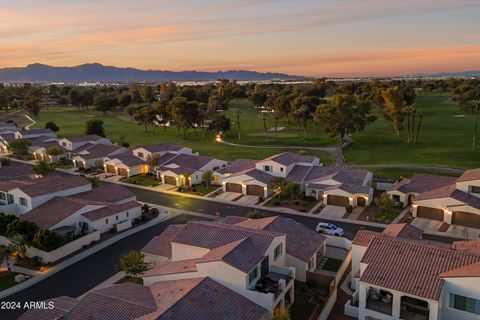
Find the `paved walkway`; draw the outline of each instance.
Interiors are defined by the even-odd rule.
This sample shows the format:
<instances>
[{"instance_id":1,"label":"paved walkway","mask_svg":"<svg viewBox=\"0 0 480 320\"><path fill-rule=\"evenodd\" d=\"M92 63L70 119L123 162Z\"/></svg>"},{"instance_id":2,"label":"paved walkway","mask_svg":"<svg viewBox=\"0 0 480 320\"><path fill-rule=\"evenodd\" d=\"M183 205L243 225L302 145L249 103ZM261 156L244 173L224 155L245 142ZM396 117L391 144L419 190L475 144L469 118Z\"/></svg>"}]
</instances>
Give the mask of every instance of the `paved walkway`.
<instances>
[{"instance_id":1,"label":"paved walkway","mask_svg":"<svg viewBox=\"0 0 480 320\"><path fill-rule=\"evenodd\" d=\"M26 131L27 130L30 130L31 129L30 127L36 124L36 121L29 116L25 114L24 115L31 123L29 125L25 126Z\"/></svg>"}]
</instances>

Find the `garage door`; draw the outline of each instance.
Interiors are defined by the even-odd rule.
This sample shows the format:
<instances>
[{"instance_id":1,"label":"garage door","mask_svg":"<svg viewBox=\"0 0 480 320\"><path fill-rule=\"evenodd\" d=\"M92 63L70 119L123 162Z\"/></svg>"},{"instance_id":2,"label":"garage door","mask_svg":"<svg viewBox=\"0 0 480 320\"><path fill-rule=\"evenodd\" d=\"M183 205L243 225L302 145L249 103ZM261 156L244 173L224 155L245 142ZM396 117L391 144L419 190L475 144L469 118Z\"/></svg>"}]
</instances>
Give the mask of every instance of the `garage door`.
<instances>
[{"instance_id":1,"label":"garage door","mask_svg":"<svg viewBox=\"0 0 480 320\"><path fill-rule=\"evenodd\" d=\"M257 185L247 185L247 195L253 195L261 197L265 196L264 195L264 187Z\"/></svg>"},{"instance_id":2,"label":"garage door","mask_svg":"<svg viewBox=\"0 0 480 320\"><path fill-rule=\"evenodd\" d=\"M240 193L242 193L242 188L241 184L231 183L226 183L226 191Z\"/></svg>"},{"instance_id":3,"label":"garage door","mask_svg":"<svg viewBox=\"0 0 480 320\"><path fill-rule=\"evenodd\" d=\"M124 176L128 176L128 170L124 168L118 168L118 175Z\"/></svg>"},{"instance_id":4,"label":"garage door","mask_svg":"<svg viewBox=\"0 0 480 320\"><path fill-rule=\"evenodd\" d=\"M327 205L345 206L349 205L349 198L344 196L330 195L328 195L327 198Z\"/></svg>"},{"instance_id":5,"label":"garage door","mask_svg":"<svg viewBox=\"0 0 480 320\"><path fill-rule=\"evenodd\" d=\"M165 175L164 178L164 183L166 184L177 185L176 178L172 176Z\"/></svg>"},{"instance_id":6,"label":"garage door","mask_svg":"<svg viewBox=\"0 0 480 320\"><path fill-rule=\"evenodd\" d=\"M443 210L441 209L434 208L428 207L421 206L417 207L417 217L426 218L436 220L443 221L443 215L444 217Z\"/></svg>"},{"instance_id":7,"label":"garage door","mask_svg":"<svg viewBox=\"0 0 480 320\"><path fill-rule=\"evenodd\" d=\"M76 164L78 168L85 168L85 165L83 161L76 161Z\"/></svg>"},{"instance_id":8,"label":"garage door","mask_svg":"<svg viewBox=\"0 0 480 320\"><path fill-rule=\"evenodd\" d=\"M115 166L111 165L107 165L106 168L107 172L110 173L116 174Z\"/></svg>"},{"instance_id":9,"label":"garage door","mask_svg":"<svg viewBox=\"0 0 480 320\"><path fill-rule=\"evenodd\" d=\"M452 224L460 225L468 227L479 228L480 228L480 215L474 213L466 212L453 212L452 215Z\"/></svg>"}]
</instances>

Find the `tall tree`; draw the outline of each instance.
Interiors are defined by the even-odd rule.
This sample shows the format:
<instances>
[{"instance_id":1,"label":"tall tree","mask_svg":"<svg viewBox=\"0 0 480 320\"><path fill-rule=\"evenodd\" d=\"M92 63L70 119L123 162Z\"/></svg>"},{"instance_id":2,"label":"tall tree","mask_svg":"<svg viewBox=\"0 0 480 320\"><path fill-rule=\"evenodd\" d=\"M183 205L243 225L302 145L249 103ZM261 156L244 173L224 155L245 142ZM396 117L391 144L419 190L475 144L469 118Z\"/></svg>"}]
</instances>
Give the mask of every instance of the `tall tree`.
<instances>
[{"instance_id":1,"label":"tall tree","mask_svg":"<svg viewBox=\"0 0 480 320\"><path fill-rule=\"evenodd\" d=\"M175 97L169 102L168 107L168 111L174 121L175 121L177 129L177 134L179 134L181 128L183 131L183 137L185 137L185 133L188 127L189 121L189 117L187 113L187 106L188 100L183 97Z\"/></svg>"},{"instance_id":2,"label":"tall tree","mask_svg":"<svg viewBox=\"0 0 480 320\"><path fill-rule=\"evenodd\" d=\"M323 124L326 132L333 136L339 136L342 142L345 140L346 135L363 130L367 125L375 121L376 117L370 114L371 105L364 101L357 99L351 95L337 95L332 98L331 104L322 104L317 108L316 112Z\"/></svg>"},{"instance_id":3,"label":"tall tree","mask_svg":"<svg viewBox=\"0 0 480 320\"><path fill-rule=\"evenodd\" d=\"M149 85L143 85L139 87L139 92L142 99L145 103L150 103L152 102L154 98L154 94L153 87Z\"/></svg>"},{"instance_id":4,"label":"tall tree","mask_svg":"<svg viewBox=\"0 0 480 320\"><path fill-rule=\"evenodd\" d=\"M91 119L86 121L85 126L85 133L86 135L90 135L95 134L100 136L105 137L105 131L103 125L104 124L103 120L97 119Z\"/></svg>"},{"instance_id":5,"label":"tall tree","mask_svg":"<svg viewBox=\"0 0 480 320\"><path fill-rule=\"evenodd\" d=\"M231 129L231 122L229 118L225 117L224 115L220 115L220 116L215 117L209 125L208 130L217 132L221 132L223 133Z\"/></svg>"},{"instance_id":6,"label":"tall tree","mask_svg":"<svg viewBox=\"0 0 480 320\"><path fill-rule=\"evenodd\" d=\"M144 124L145 132L149 131L148 130L148 125L152 125L153 127L155 116L155 111L152 107L148 106L144 106L137 108L133 116L133 119L140 123Z\"/></svg>"},{"instance_id":7,"label":"tall tree","mask_svg":"<svg viewBox=\"0 0 480 320\"><path fill-rule=\"evenodd\" d=\"M242 139L241 138L240 120L240 116L242 112L243 111L239 108L234 108L232 111L233 114L236 118L238 133L238 140Z\"/></svg>"},{"instance_id":8,"label":"tall tree","mask_svg":"<svg viewBox=\"0 0 480 320\"><path fill-rule=\"evenodd\" d=\"M393 124L394 129L398 136L400 132L404 127L404 114L403 109L408 105L405 100L403 94L401 90L398 86L395 86L382 91L382 97L384 98L385 104L384 111L385 115Z\"/></svg>"}]
</instances>

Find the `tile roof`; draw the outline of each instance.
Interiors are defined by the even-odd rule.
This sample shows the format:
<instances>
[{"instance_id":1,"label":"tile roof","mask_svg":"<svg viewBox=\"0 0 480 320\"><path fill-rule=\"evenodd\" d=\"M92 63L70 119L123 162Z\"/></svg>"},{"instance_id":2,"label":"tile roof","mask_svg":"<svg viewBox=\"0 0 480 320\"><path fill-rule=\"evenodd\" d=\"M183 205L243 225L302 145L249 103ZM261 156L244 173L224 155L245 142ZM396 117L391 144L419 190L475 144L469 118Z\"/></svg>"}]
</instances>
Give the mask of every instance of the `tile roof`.
<instances>
[{"instance_id":1,"label":"tile roof","mask_svg":"<svg viewBox=\"0 0 480 320\"><path fill-rule=\"evenodd\" d=\"M13 141L14 139L15 141L15 134L13 133L3 133L2 135L1 133L1 138L6 141L9 142Z\"/></svg>"},{"instance_id":2,"label":"tile roof","mask_svg":"<svg viewBox=\"0 0 480 320\"><path fill-rule=\"evenodd\" d=\"M304 180L313 167L309 166L295 165L292 169L288 174L285 179L292 182L299 183L299 184L304 182Z\"/></svg>"},{"instance_id":3,"label":"tile roof","mask_svg":"<svg viewBox=\"0 0 480 320\"><path fill-rule=\"evenodd\" d=\"M100 186L89 191L84 192L76 194L69 196L71 198L87 200L105 202L115 203L119 202L132 198L136 199L136 196L130 190L123 186L104 182Z\"/></svg>"},{"instance_id":4,"label":"tile roof","mask_svg":"<svg viewBox=\"0 0 480 320\"><path fill-rule=\"evenodd\" d=\"M34 182L27 180L9 180L5 181L0 181L0 191L7 192L14 189L18 188L18 187L32 184Z\"/></svg>"},{"instance_id":5,"label":"tile roof","mask_svg":"<svg viewBox=\"0 0 480 320\"><path fill-rule=\"evenodd\" d=\"M80 142L94 142L105 138L95 134L91 134L93 135L89 135L77 136L65 138L66 139L69 141L73 143Z\"/></svg>"},{"instance_id":6,"label":"tile roof","mask_svg":"<svg viewBox=\"0 0 480 320\"><path fill-rule=\"evenodd\" d=\"M141 207L141 204L136 201L132 201L119 205L109 205L99 208L95 210L84 213L82 215L86 218L91 221L95 221L100 219L105 218L110 216L130 209L139 208Z\"/></svg>"},{"instance_id":7,"label":"tile roof","mask_svg":"<svg viewBox=\"0 0 480 320\"><path fill-rule=\"evenodd\" d=\"M106 157L110 155L123 149L126 151L126 148L122 147L112 144L97 144L92 146L87 149L86 150L87 153L81 154L77 154L76 156L86 159L101 158Z\"/></svg>"},{"instance_id":8,"label":"tile roof","mask_svg":"<svg viewBox=\"0 0 480 320\"><path fill-rule=\"evenodd\" d=\"M86 204L64 197L55 197L50 200L31 210L25 214L21 216L21 220L29 221L34 223L38 226L42 228L50 228L86 206Z\"/></svg>"},{"instance_id":9,"label":"tile roof","mask_svg":"<svg viewBox=\"0 0 480 320\"><path fill-rule=\"evenodd\" d=\"M397 237L407 239L418 240L422 238L423 234L423 230L416 227L410 224L404 223L397 223L395 224L391 224L386 227L382 233L385 235L392 237Z\"/></svg>"},{"instance_id":10,"label":"tile roof","mask_svg":"<svg viewBox=\"0 0 480 320\"><path fill-rule=\"evenodd\" d=\"M38 179L32 180L34 183L28 185L20 186L19 189L26 194L31 197L35 197L43 195L49 194L60 191L74 188L87 185L90 185L90 182L84 178L80 176L54 176L50 177L46 177Z\"/></svg>"},{"instance_id":11,"label":"tile roof","mask_svg":"<svg viewBox=\"0 0 480 320\"><path fill-rule=\"evenodd\" d=\"M454 250L462 251L467 253L474 254L480 256L480 240L464 240L462 241L454 241L451 246Z\"/></svg>"},{"instance_id":12,"label":"tile roof","mask_svg":"<svg viewBox=\"0 0 480 320\"><path fill-rule=\"evenodd\" d=\"M197 263L199 262L199 258L193 258L195 259L190 259L174 261L168 261L159 263L154 267L146 271L142 276L145 277L154 276L169 275L173 274L182 273L197 272Z\"/></svg>"},{"instance_id":13,"label":"tile roof","mask_svg":"<svg viewBox=\"0 0 480 320\"><path fill-rule=\"evenodd\" d=\"M157 170L163 173L163 172L170 171L176 174L177 175L188 174L192 174L198 171L196 170L198 169L194 169L182 166L176 167L169 167L161 166L157 168Z\"/></svg>"},{"instance_id":14,"label":"tile roof","mask_svg":"<svg viewBox=\"0 0 480 320\"><path fill-rule=\"evenodd\" d=\"M220 260L245 273L249 272L262 261L266 257L262 254L260 254L250 238L244 238L214 249L199 259L198 263L216 261Z\"/></svg>"},{"instance_id":15,"label":"tile roof","mask_svg":"<svg viewBox=\"0 0 480 320\"><path fill-rule=\"evenodd\" d=\"M383 233L367 230L359 230L352 241L352 244L364 247L368 247L370 243L375 237L383 235L381 234Z\"/></svg>"},{"instance_id":16,"label":"tile roof","mask_svg":"<svg viewBox=\"0 0 480 320\"><path fill-rule=\"evenodd\" d=\"M480 277L480 262L478 262L471 264L467 265L451 270L444 272L440 274L440 277L444 278L463 277Z\"/></svg>"},{"instance_id":17,"label":"tile roof","mask_svg":"<svg viewBox=\"0 0 480 320\"><path fill-rule=\"evenodd\" d=\"M233 225L243 221L249 220L248 218L239 216L225 216L221 221L221 223L226 224L228 224Z\"/></svg>"},{"instance_id":18,"label":"tile roof","mask_svg":"<svg viewBox=\"0 0 480 320\"><path fill-rule=\"evenodd\" d=\"M267 310L261 307L254 302L213 280L209 278L206 278L197 285L185 296L167 310L157 319L162 320L187 319L192 320L221 320L225 319L234 320L255 320L264 318L268 314Z\"/></svg>"},{"instance_id":19,"label":"tile roof","mask_svg":"<svg viewBox=\"0 0 480 320\"><path fill-rule=\"evenodd\" d=\"M45 308L47 309L38 308L40 309L31 309L25 312L18 320L48 320L59 319L71 310L78 302L78 300L70 297L64 296L46 300L44 301L48 302L53 302L55 308L51 309Z\"/></svg>"},{"instance_id":20,"label":"tile roof","mask_svg":"<svg viewBox=\"0 0 480 320\"><path fill-rule=\"evenodd\" d=\"M159 165L163 165L163 164L177 156L178 156L178 154L172 153L165 153L165 154L159 157L158 156L158 161Z\"/></svg>"},{"instance_id":21,"label":"tile roof","mask_svg":"<svg viewBox=\"0 0 480 320\"><path fill-rule=\"evenodd\" d=\"M156 304L149 287L144 286L127 282L90 292L81 299L77 305L72 308L61 320L83 320L87 319L116 320L132 320L156 311Z\"/></svg>"},{"instance_id":22,"label":"tile roof","mask_svg":"<svg viewBox=\"0 0 480 320\"><path fill-rule=\"evenodd\" d=\"M471 169L465 170L461 176L455 181L459 182L463 182L467 181L480 180L480 168L475 168L477 169Z\"/></svg>"},{"instance_id":23,"label":"tile roof","mask_svg":"<svg viewBox=\"0 0 480 320\"><path fill-rule=\"evenodd\" d=\"M70 151L69 152L73 154L78 154L76 153L82 152L89 149L97 144L93 143L88 142L88 143L83 144L80 146Z\"/></svg>"},{"instance_id":24,"label":"tile roof","mask_svg":"<svg viewBox=\"0 0 480 320\"><path fill-rule=\"evenodd\" d=\"M255 168L256 161L255 160L245 159L237 159L231 163L226 167L216 170L217 173L224 174L232 174L236 173L250 169Z\"/></svg>"},{"instance_id":25,"label":"tile roof","mask_svg":"<svg viewBox=\"0 0 480 320\"><path fill-rule=\"evenodd\" d=\"M448 185L450 185L455 182L455 178L451 177L438 175L424 174L415 173L410 179L405 179L397 182L393 185L391 190L397 190L404 193L420 193L431 190L436 189Z\"/></svg>"},{"instance_id":26,"label":"tile roof","mask_svg":"<svg viewBox=\"0 0 480 320\"><path fill-rule=\"evenodd\" d=\"M185 147L174 143L163 143L161 144L151 145L147 146L143 146L142 148L152 153L162 152L167 151L178 151L184 148Z\"/></svg>"},{"instance_id":27,"label":"tile roof","mask_svg":"<svg viewBox=\"0 0 480 320\"><path fill-rule=\"evenodd\" d=\"M291 255L296 257L305 262L309 262L316 253L323 245L326 241L326 237L316 232L305 227L301 224L279 216L275 216L258 219L249 219L238 222L234 224L241 227L270 231L286 235L286 252Z\"/></svg>"},{"instance_id":28,"label":"tile roof","mask_svg":"<svg viewBox=\"0 0 480 320\"><path fill-rule=\"evenodd\" d=\"M285 152L283 153L274 155L259 161L257 162L260 163L268 161L273 161L287 166L292 164L301 162L306 163L312 163L316 157L308 155L302 155L290 152Z\"/></svg>"},{"instance_id":29,"label":"tile roof","mask_svg":"<svg viewBox=\"0 0 480 320\"><path fill-rule=\"evenodd\" d=\"M480 209L480 198L465 192L457 189L457 190L452 191L454 192L449 196L454 199L462 202L468 205L477 209Z\"/></svg>"},{"instance_id":30,"label":"tile roof","mask_svg":"<svg viewBox=\"0 0 480 320\"><path fill-rule=\"evenodd\" d=\"M160 235L153 238L145 245L141 251L145 253L151 254L163 257L171 258L172 254L171 246L171 242L176 235L183 229L184 225L169 225Z\"/></svg>"},{"instance_id":31,"label":"tile roof","mask_svg":"<svg viewBox=\"0 0 480 320\"><path fill-rule=\"evenodd\" d=\"M37 128L39 129L22 130L19 131L21 135L36 134L49 133L53 133L53 131L51 129L47 128Z\"/></svg>"},{"instance_id":32,"label":"tile roof","mask_svg":"<svg viewBox=\"0 0 480 320\"><path fill-rule=\"evenodd\" d=\"M414 201L424 200L431 199L448 197L452 195L452 194L456 189L456 184L451 184L446 186L435 189L421 193L417 196L415 197Z\"/></svg>"},{"instance_id":33,"label":"tile roof","mask_svg":"<svg viewBox=\"0 0 480 320\"><path fill-rule=\"evenodd\" d=\"M127 166L130 167L141 165L146 163L144 160L135 156L129 151L120 154L109 157L111 159L117 159Z\"/></svg>"},{"instance_id":34,"label":"tile roof","mask_svg":"<svg viewBox=\"0 0 480 320\"><path fill-rule=\"evenodd\" d=\"M199 170L200 169L213 160L214 160L214 158L206 156L200 156L189 154L179 154L179 155L168 161L163 164L163 166L168 166L173 164L182 167L188 168L195 169Z\"/></svg>"},{"instance_id":35,"label":"tile roof","mask_svg":"<svg viewBox=\"0 0 480 320\"><path fill-rule=\"evenodd\" d=\"M233 177L243 175L245 175L251 178L261 182L265 184L268 184L273 178L274 177L260 170L256 169L251 169L246 171L237 173L230 176Z\"/></svg>"},{"instance_id":36,"label":"tile roof","mask_svg":"<svg viewBox=\"0 0 480 320\"><path fill-rule=\"evenodd\" d=\"M236 226L220 224L199 221L197 222L188 222L185 226L175 237L172 242L200 247L208 249L213 249L238 240L246 238L250 238L253 242L254 245L261 254L264 254L275 237L282 236L281 234L274 232L244 228Z\"/></svg>"},{"instance_id":37,"label":"tile roof","mask_svg":"<svg viewBox=\"0 0 480 320\"><path fill-rule=\"evenodd\" d=\"M424 244L416 241L385 237L375 237L371 242L361 262L367 264L367 267L361 276L359 281L417 296L438 301L440 297L443 281L440 274L472 264L480 262L480 257L449 249Z\"/></svg>"}]
</instances>

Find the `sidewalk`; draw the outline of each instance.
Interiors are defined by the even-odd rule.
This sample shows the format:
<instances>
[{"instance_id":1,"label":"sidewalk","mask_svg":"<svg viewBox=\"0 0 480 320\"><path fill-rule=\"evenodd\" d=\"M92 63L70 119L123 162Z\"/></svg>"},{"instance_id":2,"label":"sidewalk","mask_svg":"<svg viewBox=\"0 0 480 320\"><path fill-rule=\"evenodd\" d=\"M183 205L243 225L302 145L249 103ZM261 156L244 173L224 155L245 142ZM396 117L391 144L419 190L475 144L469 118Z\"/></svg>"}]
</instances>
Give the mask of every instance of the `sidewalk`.
<instances>
[{"instance_id":1,"label":"sidewalk","mask_svg":"<svg viewBox=\"0 0 480 320\"><path fill-rule=\"evenodd\" d=\"M171 218L172 216L168 214L160 214L159 216L144 224L125 231L78 254L68 259L63 261L44 272L40 273L40 275L35 276L16 285L0 292L0 299L2 299L25 289L47 278L52 275L89 256L107 247L120 240L150 227Z\"/></svg>"}]
</instances>

